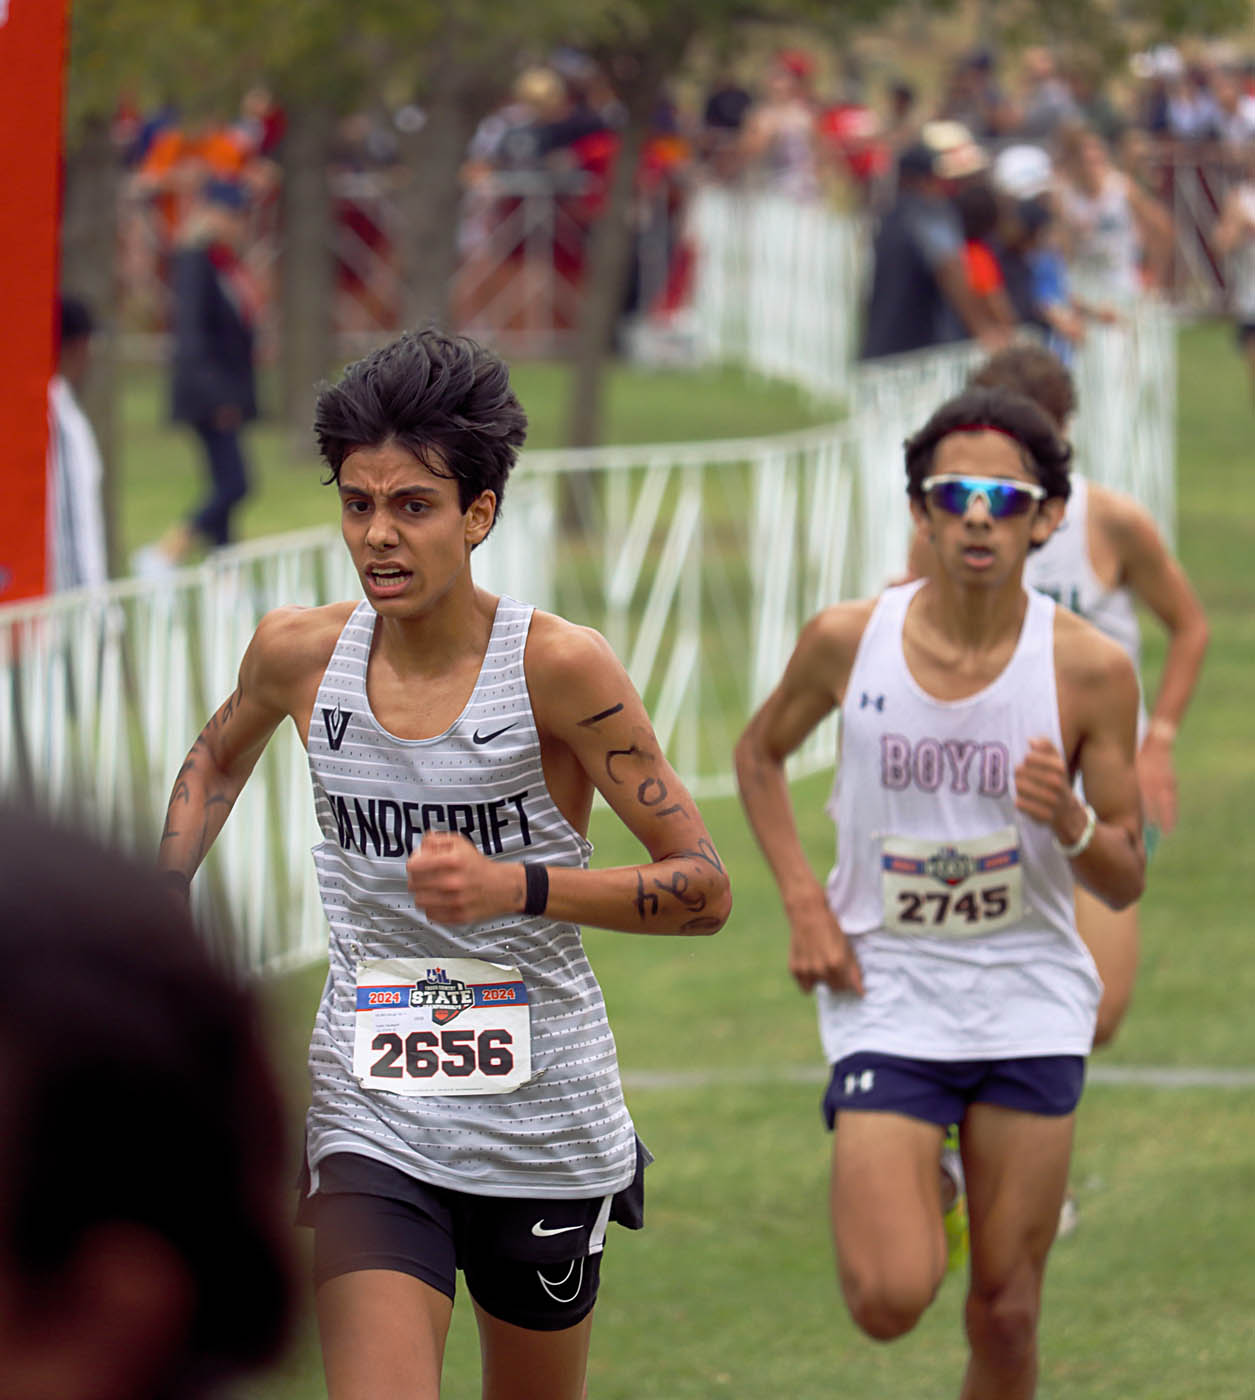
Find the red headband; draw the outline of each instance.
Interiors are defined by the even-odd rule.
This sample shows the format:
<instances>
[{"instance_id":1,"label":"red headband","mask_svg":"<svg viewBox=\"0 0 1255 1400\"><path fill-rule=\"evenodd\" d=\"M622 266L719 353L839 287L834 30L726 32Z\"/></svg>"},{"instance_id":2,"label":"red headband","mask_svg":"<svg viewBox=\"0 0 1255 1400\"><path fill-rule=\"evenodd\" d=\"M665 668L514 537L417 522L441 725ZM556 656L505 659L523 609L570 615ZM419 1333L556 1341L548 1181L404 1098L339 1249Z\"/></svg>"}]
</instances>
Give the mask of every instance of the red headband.
<instances>
[{"instance_id":1,"label":"red headband","mask_svg":"<svg viewBox=\"0 0 1255 1400\"><path fill-rule=\"evenodd\" d=\"M958 425L947 432L946 437L951 433L991 431L999 433L1015 442L1023 451L1027 450L1021 440L1012 432L998 425L988 422L971 422Z\"/></svg>"}]
</instances>

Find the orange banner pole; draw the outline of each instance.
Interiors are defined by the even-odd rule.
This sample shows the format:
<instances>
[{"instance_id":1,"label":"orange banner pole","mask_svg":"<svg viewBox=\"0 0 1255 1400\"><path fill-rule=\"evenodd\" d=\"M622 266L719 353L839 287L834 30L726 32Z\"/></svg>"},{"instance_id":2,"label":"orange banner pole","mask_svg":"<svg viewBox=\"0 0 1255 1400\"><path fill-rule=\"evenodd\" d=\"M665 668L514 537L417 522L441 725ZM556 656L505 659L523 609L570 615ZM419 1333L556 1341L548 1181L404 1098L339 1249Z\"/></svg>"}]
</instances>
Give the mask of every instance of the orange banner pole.
<instances>
[{"instance_id":1,"label":"orange banner pole","mask_svg":"<svg viewBox=\"0 0 1255 1400\"><path fill-rule=\"evenodd\" d=\"M0 416L5 442L0 465L0 603L37 595L46 590L48 384L55 367L54 315L58 273L63 87L67 5L59 0L0 0L0 73L3 77L5 114L0 124L0 189L5 192L0 224L0 304L4 318L4 334L0 336Z\"/></svg>"}]
</instances>

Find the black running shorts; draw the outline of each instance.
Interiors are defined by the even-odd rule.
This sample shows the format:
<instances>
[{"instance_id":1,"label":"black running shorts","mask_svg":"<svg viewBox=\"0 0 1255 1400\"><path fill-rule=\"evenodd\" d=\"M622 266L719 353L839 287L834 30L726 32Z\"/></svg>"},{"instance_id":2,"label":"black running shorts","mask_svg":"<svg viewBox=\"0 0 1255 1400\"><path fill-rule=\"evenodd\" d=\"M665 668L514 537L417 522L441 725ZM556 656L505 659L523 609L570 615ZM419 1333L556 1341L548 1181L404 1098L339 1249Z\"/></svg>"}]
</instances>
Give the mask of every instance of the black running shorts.
<instances>
[{"instance_id":1,"label":"black running shorts","mask_svg":"<svg viewBox=\"0 0 1255 1400\"><path fill-rule=\"evenodd\" d=\"M364 1269L388 1269L412 1275L453 1299L457 1270L461 1268L470 1295L487 1314L517 1326L540 1331L560 1331L583 1321L596 1302L606 1227L611 1220L632 1229L642 1226L644 1153L638 1142L636 1174L630 1185L614 1195L577 1199L486 1197L425 1184L394 1168L355 1153L332 1154L318 1165L318 1191L311 1195L305 1182L297 1221L315 1229L314 1269L316 1286L340 1275Z\"/></svg>"}]
</instances>

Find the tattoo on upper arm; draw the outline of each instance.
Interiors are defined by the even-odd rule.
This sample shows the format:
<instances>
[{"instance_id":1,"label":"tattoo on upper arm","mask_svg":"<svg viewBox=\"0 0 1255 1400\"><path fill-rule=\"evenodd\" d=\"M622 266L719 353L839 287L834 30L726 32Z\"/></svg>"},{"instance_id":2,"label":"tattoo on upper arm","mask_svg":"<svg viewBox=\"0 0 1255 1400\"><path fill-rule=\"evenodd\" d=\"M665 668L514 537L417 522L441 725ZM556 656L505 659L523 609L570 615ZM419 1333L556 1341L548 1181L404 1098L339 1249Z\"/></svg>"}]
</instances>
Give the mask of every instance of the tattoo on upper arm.
<instances>
[{"instance_id":1,"label":"tattoo on upper arm","mask_svg":"<svg viewBox=\"0 0 1255 1400\"><path fill-rule=\"evenodd\" d=\"M580 727L592 727L609 717L620 712L624 709L624 704L620 702L610 707L578 722Z\"/></svg>"},{"instance_id":2,"label":"tattoo on upper arm","mask_svg":"<svg viewBox=\"0 0 1255 1400\"><path fill-rule=\"evenodd\" d=\"M637 798L641 805L647 807L655 807L666 799L667 793L667 786L661 779L651 776L644 779L637 788Z\"/></svg>"},{"instance_id":3,"label":"tattoo on upper arm","mask_svg":"<svg viewBox=\"0 0 1255 1400\"><path fill-rule=\"evenodd\" d=\"M612 749L607 752L605 759L605 767L607 774L611 781L620 785L624 780L617 776L614 770L614 761L619 758L626 758L636 755L645 758L653 759L654 755L643 752L634 742L628 749Z\"/></svg>"}]
</instances>

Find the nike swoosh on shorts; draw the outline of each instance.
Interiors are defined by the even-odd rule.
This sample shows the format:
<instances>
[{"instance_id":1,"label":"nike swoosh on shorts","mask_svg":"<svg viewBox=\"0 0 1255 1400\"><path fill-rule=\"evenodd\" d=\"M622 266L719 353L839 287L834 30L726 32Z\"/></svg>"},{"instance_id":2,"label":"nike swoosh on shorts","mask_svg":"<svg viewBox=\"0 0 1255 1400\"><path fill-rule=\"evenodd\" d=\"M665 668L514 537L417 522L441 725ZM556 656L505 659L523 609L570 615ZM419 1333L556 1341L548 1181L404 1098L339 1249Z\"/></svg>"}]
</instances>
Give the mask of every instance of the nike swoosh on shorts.
<instances>
[{"instance_id":1,"label":"nike swoosh on shorts","mask_svg":"<svg viewBox=\"0 0 1255 1400\"><path fill-rule=\"evenodd\" d=\"M580 1225L564 1227L545 1228L543 1219L533 1224L531 1232L536 1237L546 1237L581 1229Z\"/></svg>"}]
</instances>

